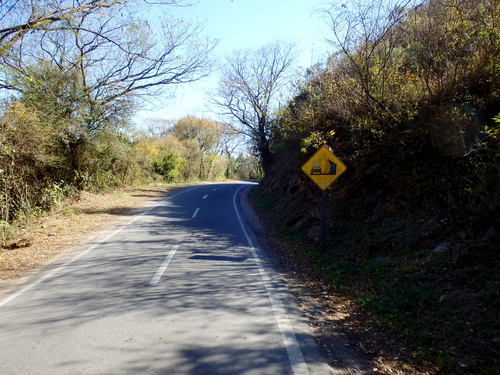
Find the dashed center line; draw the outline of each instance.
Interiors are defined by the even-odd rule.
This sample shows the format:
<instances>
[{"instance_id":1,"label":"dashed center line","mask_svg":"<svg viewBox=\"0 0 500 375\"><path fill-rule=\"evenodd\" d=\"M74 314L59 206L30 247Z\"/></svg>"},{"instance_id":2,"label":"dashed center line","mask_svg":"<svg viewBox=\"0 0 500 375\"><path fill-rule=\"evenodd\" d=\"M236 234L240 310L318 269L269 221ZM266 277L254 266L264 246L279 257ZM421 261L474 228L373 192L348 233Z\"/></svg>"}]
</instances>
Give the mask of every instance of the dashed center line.
<instances>
[{"instance_id":1,"label":"dashed center line","mask_svg":"<svg viewBox=\"0 0 500 375\"><path fill-rule=\"evenodd\" d=\"M196 218L196 217L199 212L200 208L196 208L196 210L194 212L192 216L192 218Z\"/></svg>"},{"instance_id":2,"label":"dashed center line","mask_svg":"<svg viewBox=\"0 0 500 375\"><path fill-rule=\"evenodd\" d=\"M203 197L203 199L206 199L208 196L208 194L205 194Z\"/></svg>"},{"instance_id":3,"label":"dashed center line","mask_svg":"<svg viewBox=\"0 0 500 375\"><path fill-rule=\"evenodd\" d=\"M174 245L167 256L162 264L155 274L150 282L150 286L156 286L159 282L163 274L167 268L171 260L179 247L179 245Z\"/></svg>"}]
</instances>

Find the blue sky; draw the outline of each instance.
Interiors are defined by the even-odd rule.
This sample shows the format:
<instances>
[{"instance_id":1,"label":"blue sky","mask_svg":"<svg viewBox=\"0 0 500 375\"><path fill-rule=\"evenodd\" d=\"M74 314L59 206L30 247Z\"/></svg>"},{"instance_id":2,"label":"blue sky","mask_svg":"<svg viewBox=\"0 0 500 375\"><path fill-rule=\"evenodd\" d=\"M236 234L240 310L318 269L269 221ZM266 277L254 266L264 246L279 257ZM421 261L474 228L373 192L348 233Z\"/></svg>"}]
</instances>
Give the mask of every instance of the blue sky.
<instances>
[{"instance_id":1,"label":"blue sky","mask_svg":"<svg viewBox=\"0 0 500 375\"><path fill-rule=\"evenodd\" d=\"M190 7L174 9L175 15L190 22L201 22L204 26L204 36L219 40L214 53L215 61L221 61L233 51L238 49L257 48L274 41L279 40L296 43L300 53L295 70L299 71L318 62L324 62L330 47L324 42L327 35L326 23L322 20L319 10L328 6L333 1L317 0L193 0ZM147 106L136 115L136 122L140 127L147 118L177 119L189 114L216 119L209 103L209 92L214 90L218 81L217 71L214 71L210 76L193 84L178 87L170 96L166 96L153 105Z\"/></svg>"}]
</instances>

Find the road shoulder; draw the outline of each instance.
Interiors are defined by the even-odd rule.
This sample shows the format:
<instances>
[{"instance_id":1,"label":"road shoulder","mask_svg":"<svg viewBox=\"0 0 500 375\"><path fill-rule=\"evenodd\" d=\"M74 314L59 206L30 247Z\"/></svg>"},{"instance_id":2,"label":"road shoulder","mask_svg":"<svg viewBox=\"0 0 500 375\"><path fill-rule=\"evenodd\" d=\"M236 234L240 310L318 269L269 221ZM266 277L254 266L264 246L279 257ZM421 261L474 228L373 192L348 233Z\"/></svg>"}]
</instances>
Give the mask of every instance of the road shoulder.
<instances>
[{"instance_id":1,"label":"road shoulder","mask_svg":"<svg viewBox=\"0 0 500 375\"><path fill-rule=\"evenodd\" d=\"M84 192L80 193L78 197L63 203L58 209L39 217L34 217L24 225L14 237L10 239L0 251L0 292L3 294L22 285L31 277L47 266L73 252L84 244L96 238L105 231L166 197L179 189L191 185L171 185L159 184L132 188L114 189L103 193L95 194Z\"/></svg>"},{"instance_id":2,"label":"road shoulder","mask_svg":"<svg viewBox=\"0 0 500 375\"><path fill-rule=\"evenodd\" d=\"M266 252L274 266L279 277L284 283L295 301L302 317L306 320L323 355L332 369L332 373L336 375L359 374L365 375L376 374L378 369L374 369L370 364L369 359L355 349L356 345L350 341L340 327L346 317L340 311L332 315L331 300L324 290L318 290L317 284L306 275L301 273L297 269L293 269L288 262L284 261L284 255L279 252L278 247L274 245L268 231L250 201L248 195L251 188L244 188L240 195L240 206L247 222L256 236L262 248ZM327 310L324 305L329 305Z\"/></svg>"}]
</instances>

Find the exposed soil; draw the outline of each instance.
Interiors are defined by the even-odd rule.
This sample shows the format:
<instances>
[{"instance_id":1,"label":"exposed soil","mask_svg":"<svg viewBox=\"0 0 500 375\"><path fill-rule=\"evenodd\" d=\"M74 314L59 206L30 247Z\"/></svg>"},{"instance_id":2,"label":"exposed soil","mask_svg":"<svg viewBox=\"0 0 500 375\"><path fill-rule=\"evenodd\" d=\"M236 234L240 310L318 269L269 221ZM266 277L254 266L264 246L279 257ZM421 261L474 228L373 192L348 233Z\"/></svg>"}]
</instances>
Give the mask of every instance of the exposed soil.
<instances>
[{"instance_id":1,"label":"exposed soil","mask_svg":"<svg viewBox=\"0 0 500 375\"><path fill-rule=\"evenodd\" d=\"M151 201L161 198L168 192L183 185L166 185L160 184L145 187L120 189L114 190L99 194L83 192L77 197L64 203L61 207L43 216L34 218L25 224L23 228L0 249L0 289L6 286L9 280L17 279L39 268L64 251L85 242L93 232L110 224L121 217L130 213Z\"/></svg>"}]
</instances>

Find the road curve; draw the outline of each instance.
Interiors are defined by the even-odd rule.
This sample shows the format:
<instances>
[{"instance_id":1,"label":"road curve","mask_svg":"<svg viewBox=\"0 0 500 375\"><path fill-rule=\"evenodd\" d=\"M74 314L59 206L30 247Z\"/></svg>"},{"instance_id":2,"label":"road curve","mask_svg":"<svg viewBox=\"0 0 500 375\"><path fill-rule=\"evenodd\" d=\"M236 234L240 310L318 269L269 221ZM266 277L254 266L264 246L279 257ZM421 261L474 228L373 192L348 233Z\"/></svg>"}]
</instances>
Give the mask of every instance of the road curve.
<instances>
[{"instance_id":1,"label":"road curve","mask_svg":"<svg viewBox=\"0 0 500 375\"><path fill-rule=\"evenodd\" d=\"M294 304L283 285L279 280L240 208L239 195L250 183L233 183L206 184L180 190L98 236L96 240L85 245L60 262L52 264L18 289L0 297L0 375L37 374L173 374L274 375L283 374L304 375L331 374L332 370L324 362L305 323L296 312Z\"/></svg>"}]
</instances>

